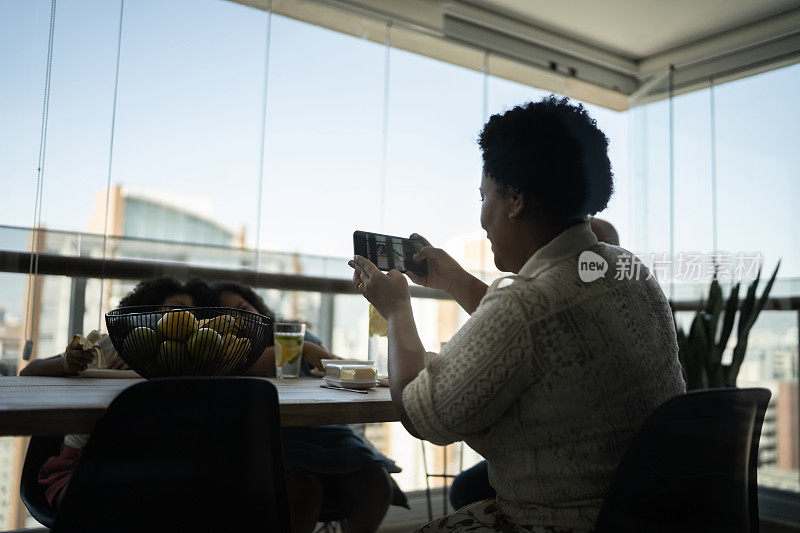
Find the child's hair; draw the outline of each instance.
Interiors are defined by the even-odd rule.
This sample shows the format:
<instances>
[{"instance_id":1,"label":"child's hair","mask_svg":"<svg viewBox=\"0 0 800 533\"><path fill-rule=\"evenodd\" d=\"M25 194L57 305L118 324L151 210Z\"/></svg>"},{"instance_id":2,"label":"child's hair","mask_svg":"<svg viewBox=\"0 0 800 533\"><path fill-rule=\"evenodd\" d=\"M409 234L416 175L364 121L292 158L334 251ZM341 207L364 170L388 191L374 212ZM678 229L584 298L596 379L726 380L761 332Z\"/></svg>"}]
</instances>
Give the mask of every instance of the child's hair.
<instances>
[{"instance_id":1,"label":"child's hair","mask_svg":"<svg viewBox=\"0 0 800 533\"><path fill-rule=\"evenodd\" d=\"M195 277L186 282L183 287L184 291L183 292L191 296L195 307L214 307L219 305L217 293L203 280Z\"/></svg>"},{"instance_id":2,"label":"child's hair","mask_svg":"<svg viewBox=\"0 0 800 533\"><path fill-rule=\"evenodd\" d=\"M219 302L219 297L222 292L231 292L237 294L247 301L251 305L261 314L268 317L275 322L277 316L266 304L262 298L251 288L236 282L227 281L212 283L210 287L213 291L217 302Z\"/></svg>"},{"instance_id":3,"label":"child's hair","mask_svg":"<svg viewBox=\"0 0 800 533\"><path fill-rule=\"evenodd\" d=\"M120 300L119 307L141 306L148 305L159 305L170 297L179 294L187 294L187 291L181 283L173 278L164 276L166 277L147 279L140 282L135 286L133 290Z\"/></svg>"}]
</instances>

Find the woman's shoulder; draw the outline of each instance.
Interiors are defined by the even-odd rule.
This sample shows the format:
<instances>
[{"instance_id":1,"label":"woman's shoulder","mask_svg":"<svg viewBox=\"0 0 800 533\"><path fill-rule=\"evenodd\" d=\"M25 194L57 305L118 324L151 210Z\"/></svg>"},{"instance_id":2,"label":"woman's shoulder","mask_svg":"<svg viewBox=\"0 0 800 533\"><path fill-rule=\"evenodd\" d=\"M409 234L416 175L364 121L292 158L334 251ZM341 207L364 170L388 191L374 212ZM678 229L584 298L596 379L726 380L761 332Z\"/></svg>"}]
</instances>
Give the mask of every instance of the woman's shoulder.
<instances>
[{"instance_id":1,"label":"woman's shoulder","mask_svg":"<svg viewBox=\"0 0 800 533\"><path fill-rule=\"evenodd\" d=\"M481 312L497 318L517 316L527 321L531 321L543 318L556 309L561 296L560 292L553 290L552 283L540 278L522 278L516 276L503 280L490 288L486 295L481 301L476 313Z\"/></svg>"},{"instance_id":2,"label":"woman's shoulder","mask_svg":"<svg viewBox=\"0 0 800 533\"><path fill-rule=\"evenodd\" d=\"M509 276L492 286L480 304L496 307L509 306L522 306L531 320L545 318L573 307L583 306L590 300L598 298L618 298L622 294L619 285L633 282L642 291L652 292L652 285L657 284L647 267L635 254L620 247L600 243L582 252L553 263L532 277Z\"/></svg>"}]
</instances>

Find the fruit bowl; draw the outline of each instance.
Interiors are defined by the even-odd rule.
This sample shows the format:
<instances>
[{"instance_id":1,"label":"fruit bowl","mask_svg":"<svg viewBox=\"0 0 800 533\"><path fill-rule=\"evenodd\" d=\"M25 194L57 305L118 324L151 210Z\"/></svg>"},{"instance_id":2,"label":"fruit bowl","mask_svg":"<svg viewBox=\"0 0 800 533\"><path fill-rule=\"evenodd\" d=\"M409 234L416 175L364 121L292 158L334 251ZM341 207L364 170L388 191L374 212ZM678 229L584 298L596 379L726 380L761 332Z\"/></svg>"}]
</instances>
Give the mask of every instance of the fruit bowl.
<instances>
[{"instance_id":1,"label":"fruit bowl","mask_svg":"<svg viewBox=\"0 0 800 533\"><path fill-rule=\"evenodd\" d=\"M273 339L273 323L269 317L239 309L220 307L139 306L118 308L106 313L106 323L109 336L117 352L129 367L145 378L171 376L216 376L239 375L253 365Z\"/></svg>"}]
</instances>

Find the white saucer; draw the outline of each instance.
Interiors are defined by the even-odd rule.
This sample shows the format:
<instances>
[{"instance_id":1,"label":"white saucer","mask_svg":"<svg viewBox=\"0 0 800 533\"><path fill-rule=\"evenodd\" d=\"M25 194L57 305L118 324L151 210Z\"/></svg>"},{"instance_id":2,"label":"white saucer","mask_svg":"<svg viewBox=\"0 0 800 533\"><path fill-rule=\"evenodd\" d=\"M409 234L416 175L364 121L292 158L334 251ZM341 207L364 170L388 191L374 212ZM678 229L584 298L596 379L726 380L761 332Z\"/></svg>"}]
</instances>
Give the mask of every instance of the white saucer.
<instances>
[{"instance_id":1,"label":"white saucer","mask_svg":"<svg viewBox=\"0 0 800 533\"><path fill-rule=\"evenodd\" d=\"M367 389L375 387L378 383L377 380L363 379L339 379L327 376L323 378L327 384L339 387L359 389Z\"/></svg>"}]
</instances>

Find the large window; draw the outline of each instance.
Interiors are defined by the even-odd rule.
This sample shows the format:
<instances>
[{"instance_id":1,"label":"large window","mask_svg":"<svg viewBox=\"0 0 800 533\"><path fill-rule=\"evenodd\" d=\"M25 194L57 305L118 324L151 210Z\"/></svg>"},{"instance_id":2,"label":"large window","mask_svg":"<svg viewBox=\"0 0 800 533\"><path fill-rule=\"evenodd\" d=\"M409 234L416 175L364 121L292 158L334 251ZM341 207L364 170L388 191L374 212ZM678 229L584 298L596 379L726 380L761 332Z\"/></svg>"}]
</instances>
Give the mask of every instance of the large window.
<instances>
[{"instance_id":1,"label":"large window","mask_svg":"<svg viewBox=\"0 0 800 533\"><path fill-rule=\"evenodd\" d=\"M373 42L223 0L125 0L123 12L120 0L59 0L53 23L52 67L47 78L50 0L4 0L0 5L0 196L0 250L30 250L40 152L44 177L41 224L48 230L39 250L58 255L152 260L225 268L346 279L354 229L401 235L420 232L488 281L499 275L479 221L481 161L476 138L487 117L544 95L548 92ZM766 272L783 259L775 296L800 296L800 247L794 229L798 227L800 110L795 93L800 83L800 64L666 99L668 78L654 91L662 94L623 113L586 105L608 137L616 191L608 209L599 215L617 226L623 246L643 255L741 253L763 257ZM797 422L798 311L765 311L753 332L739 385L768 385L774 396L762 443L762 484L800 492ZM37 353L46 356L61 350L75 329L99 327L103 315L133 286L131 281L76 280L67 276L45 276L32 312L38 322ZM368 308L362 297L261 287L258 291L281 316L305 319L337 355L366 359ZM27 306L25 274L0 274L0 369L12 373L17 368ZM405 490L425 487L419 444L396 423L368 427L367 434L405 469L397 478ZM414 311L425 348L436 352L469 317L452 302L414 298ZM703 297L708 279L683 280L673 270L661 286L676 301ZM11 468L13 446L0 445L0 468ZM467 449L464 466L479 459ZM0 499L0 518L11 502ZM49 78L49 107L43 108Z\"/></svg>"},{"instance_id":2,"label":"large window","mask_svg":"<svg viewBox=\"0 0 800 533\"><path fill-rule=\"evenodd\" d=\"M782 265L771 296L797 296L800 292L800 254L795 229L800 223L800 214L793 202L800 194L797 170L800 166L800 156L795 145L800 136L800 106L792 96L800 81L800 65L793 66L686 94L641 105L629 111L635 144L635 197L633 217L644 231L636 232L638 250L655 254L672 253L677 267L684 258L699 257L704 267L687 277L688 270L676 269L661 282L677 301L705 298L716 260L727 296L730 282L743 279L745 285L755 276L759 264L763 265L762 280L768 277L779 259ZM798 460L798 330L799 316L797 308L763 312L750 334L747 353L737 385L769 387L773 395L765 422L761 444L759 484L800 493L800 464ZM694 313L679 313L678 326L687 329ZM728 359L736 340L731 339L723 360Z\"/></svg>"},{"instance_id":3,"label":"large window","mask_svg":"<svg viewBox=\"0 0 800 533\"><path fill-rule=\"evenodd\" d=\"M352 232L367 226L374 227L379 218L381 177L381 136L383 103L384 51L380 45L277 16L273 18L269 68L263 194L261 200L261 248L344 257L352 255Z\"/></svg>"}]
</instances>

